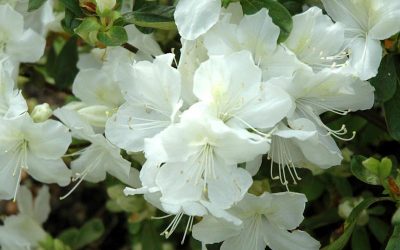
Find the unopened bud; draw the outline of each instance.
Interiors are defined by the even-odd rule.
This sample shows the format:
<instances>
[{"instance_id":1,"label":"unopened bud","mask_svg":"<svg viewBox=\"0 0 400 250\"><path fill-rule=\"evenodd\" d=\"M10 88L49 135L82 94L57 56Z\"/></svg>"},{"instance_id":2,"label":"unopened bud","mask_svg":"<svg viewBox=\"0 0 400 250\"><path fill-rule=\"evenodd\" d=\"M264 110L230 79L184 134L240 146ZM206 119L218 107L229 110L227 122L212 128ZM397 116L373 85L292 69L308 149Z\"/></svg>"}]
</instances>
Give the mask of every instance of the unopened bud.
<instances>
[{"instance_id":1,"label":"unopened bud","mask_svg":"<svg viewBox=\"0 0 400 250\"><path fill-rule=\"evenodd\" d=\"M34 122L38 123L43 122L49 119L52 115L52 110L49 105L50 104L45 103L35 106L31 114L31 116Z\"/></svg>"},{"instance_id":2,"label":"unopened bud","mask_svg":"<svg viewBox=\"0 0 400 250\"><path fill-rule=\"evenodd\" d=\"M103 12L112 10L115 6L116 4L116 0L96 0L98 11L99 9L100 13L104 13Z\"/></svg>"},{"instance_id":3,"label":"unopened bud","mask_svg":"<svg viewBox=\"0 0 400 250\"><path fill-rule=\"evenodd\" d=\"M360 204L363 200L362 196L358 198L354 198L348 199L341 203L338 208L338 213L341 218L346 219L347 219L355 207ZM366 210L363 210L359 217L357 221L357 224L361 226L364 225L366 225L368 222L369 218L368 214Z\"/></svg>"}]
</instances>

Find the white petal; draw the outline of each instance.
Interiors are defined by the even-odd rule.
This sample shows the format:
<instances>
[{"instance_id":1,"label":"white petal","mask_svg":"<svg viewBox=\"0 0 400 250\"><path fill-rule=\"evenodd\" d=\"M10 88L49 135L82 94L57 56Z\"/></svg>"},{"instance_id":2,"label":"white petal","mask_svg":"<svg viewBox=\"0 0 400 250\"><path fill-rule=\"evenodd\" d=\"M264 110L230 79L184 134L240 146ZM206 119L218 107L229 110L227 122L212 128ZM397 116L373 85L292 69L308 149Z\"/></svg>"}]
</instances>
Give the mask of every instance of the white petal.
<instances>
[{"instance_id":1,"label":"white petal","mask_svg":"<svg viewBox=\"0 0 400 250\"><path fill-rule=\"evenodd\" d=\"M68 148L72 140L68 129L64 125L57 121L53 120L48 120L41 123L34 123L28 122L24 124L25 136L28 141L29 145L29 151L42 158L47 159L57 159L64 155Z\"/></svg>"},{"instance_id":2,"label":"white petal","mask_svg":"<svg viewBox=\"0 0 400 250\"><path fill-rule=\"evenodd\" d=\"M79 72L74 81L73 86L73 94L84 102L89 105L102 105L115 108L120 106L124 101L121 91L118 86L117 82L113 80L111 75L107 74L103 70L95 69L87 69Z\"/></svg>"},{"instance_id":3,"label":"white petal","mask_svg":"<svg viewBox=\"0 0 400 250\"><path fill-rule=\"evenodd\" d=\"M288 192L283 193L277 193L271 194L272 199L271 203L271 207L267 210L266 216L268 220L288 230L294 229L304 220L303 214L307 200L304 194Z\"/></svg>"},{"instance_id":4,"label":"white petal","mask_svg":"<svg viewBox=\"0 0 400 250\"><path fill-rule=\"evenodd\" d=\"M257 174L259 169L260 169L262 162L262 155L258 156L257 156L254 160L246 162L246 170L253 176Z\"/></svg>"},{"instance_id":5,"label":"white petal","mask_svg":"<svg viewBox=\"0 0 400 250\"><path fill-rule=\"evenodd\" d=\"M272 21L272 19L269 15L267 9L262 9L256 13L252 15L245 15L240 23L238 27L237 33L237 37L240 44L246 49L251 51L255 61L258 62L263 55L271 52L275 50L280 31L279 27L275 25Z\"/></svg>"},{"instance_id":6,"label":"white petal","mask_svg":"<svg viewBox=\"0 0 400 250\"><path fill-rule=\"evenodd\" d=\"M64 163L61 159L57 160L50 160L46 159L38 158L32 155L28 155L28 173L35 179L41 182L50 184L51 183L56 183L61 186L67 186L70 182L71 176L71 172Z\"/></svg>"},{"instance_id":7,"label":"white petal","mask_svg":"<svg viewBox=\"0 0 400 250\"><path fill-rule=\"evenodd\" d=\"M6 53L12 56L12 58L22 62L35 62L39 60L44 53L45 46L46 42L45 39L31 29L29 29L20 36L18 40L16 40L11 43L7 44Z\"/></svg>"},{"instance_id":8,"label":"white petal","mask_svg":"<svg viewBox=\"0 0 400 250\"><path fill-rule=\"evenodd\" d=\"M84 178L87 181L95 183L102 181L106 178L106 171L105 166L103 163L107 160L102 153L101 149L99 149L96 145L92 145L87 147L83 153L75 160L71 162L71 169L74 176L80 176L86 169L90 169L87 174Z\"/></svg>"},{"instance_id":9,"label":"white petal","mask_svg":"<svg viewBox=\"0 0 400 250\"><path fill-rule=\"evenodd\" d=\"M34 218L39 224L43 224L47 219L49 215L51 210L50 203L50 199L51 199L48 186L42 186L37 195L34 202L34 209L33 214L34 212Z\"/></svg>"},{"instance_id":10,"label":"white petal","mask_svg":"<svg viewBox=\"0 0 400 250\"><path fill-rule=\"evenodd\" d=\"M19 186L18 179L19 169L17 169L16 175L13 175L17 162L15 162L15 156L11 154L0 154L0 163L1 161L2 165L0 168L0 183L3 183L0 187L0 200L6 200L10 199L14 197L14 193L17 187L18 184Z\"/></svg>"},{"instance_id":11,"label":"white petal","mask_svg":"<svg viewBox=\"0 0 400 250\"><path fill-rule=\"evenodd\" d=\"M368 33L372 38L379 40L383 40L388 38L400 31L400 2L396 1L388 0L379 1L380 8L379 9L379 14L375 14L375 22L373 27L371 27Z\"/></svg>"},{"instance_id":12,"label":"white petal","mask_svg":"<svg viewBox=\"0 0 400 250\"><path fill-rule=\"evenodd\" d=\"M243 169L233 167L229 167L220 165L216 165L215 168L216 175L218 178L207 180L208 186L208 197L211 203L215 204L219 207L228 209L235 203L241 200L245 194L246 194L252 183L252 179L249 173Z\"/></svg>"},{"instance_id":13,"label":"white petal","mask_svg":"<svg viewBox=\"0 0 400 250\"><path fill-rule=\"evenodd\" d=\"M126 103L121 106L116 114L107 121L106 126L106 137L114 144L121 148L129 151L136 152L143 150L144 146L144 139L152 137L166 128L170 123L170 118L156 111L147 109L146 105L138 105L140 104L133 105L129 103Z\"/></svg>"},{"instance_id":14,"label":"white petal","mask_svg":"<svg viewBox=\"0 0 400 250\"><path fill-rule=\"evenodd\" d=\"M203 43L203 39L200 38L193 41L181 39L182 46L181 51L181 55L177 69L180 73L182 78L182 99L185 101L186 105L190 105L196 102L197 100L193 93L193 82L194 74L197 69L201 63L208 59L207 51Z\"/></svg>"},{"instance_id":15,"label":"white petal","mask_svg":"<svg viewBox=\"0 0 400 250\"><path fill-rule=\"evenodd\" d=\"M181 36L185 39L189 40L193 40L197 38L206 32L218 21L220 13L221 7L221 0L204 0L200 2L193 0L180 0L177 5L174 15L175 21L179 32Z\"/></svg>"},{"instance_id":16,"label":"white petal","mask_svg":"<svg viewBox=\"0 0 400 250\"><path fill-rule=\"evenodd\" d=\"M131 24L133 25L128 25L124 27L127 32L128 36L128 42L137 48L142 52L150 56L157 56L163 54L163 53L160 47L153 37L153 34L144 34L137 29L135 25Z\"/></svg>"},{"instance_id":17,"label":"white petal","mask_svg":"<svg viewBox=\"0 0 400 250\"><path fill-rule=\"evenodd\" d=\"M201 101L228 101L221 98L233 98L233 96L228 96L237 94L243 91L242 95L246 96L253 94L249 91L246 92L246 86L251 86L261 82L261 70L255 65L250 53L246 51L241 51L225 57L217 56L213 57L201 64L194 77L194 85L193 92Z\"/></svg>"},{"instance_id":18,"label":"white petal","mask_svg":"<svg viewBox=\"0 0 400 250\"><path fill-rule=\"evenodd\" d=\"M206 244L212 244L220 242L225 240L231 237L233 237L239 234L242 227L233 224L226 221L222 219L217 219L212 216L206 216L198 223L194 225L192 233L193 237L198 240Z\"/></svg>"},{"instance_id":19,"label":"white petal","mask_svg":"<svg viewBox=\"0 0 400 250\"><path fill-rule=\"evenodd\" d=\"M272 250L290 250L294 249L303 250L318 250L320 247L320 243L313 238L305 232L298 230L292 231L294 232L289 232L283 229L277 227L272 224L267 223L264 227L264 233L267 244Z\"/></svg>"},{"instance_id":20,"label":"white petal","mask_svg":"<svg viewBox=\"0 0 400 250\"><path fill-rule=\"evenodd\" d=\"M33 199L31 191L25 186L20 186L19 189L16 199L17 201L18 210L19 212L28 216L32 218L34 217L33 214L34 212Z\"/></svg>"},{"instance_id":21,"label":"white petal","mask_svg":"<svg viewBox=\"0 0 400 250\"><path fill-rule=\"evenodd\" d=\"M221 250L228 250L232 249L237 250L245 249L260 250L264 250L266 246L263 235L262 226L262 219L255 217L251 217L246 219L243 223L242 229L239 235L230 238L224 241L221 247Z\"/></svg>"},{"instance_id":22,"label":"white petal","mask_svg":"<svg viewBox=\"0 0 400 250\"><path fill-rule=\"evenodd\" d=\"M360 38L354 39L350 45L351 53L350 60L351 66L355 69L359 76L363 80L367 80L373 77L378 73L378 69L381 61L382 55L382 49L381 44L379 40L375 40L367 36L366 38Z\"/></svg>"},{"instance_id":23,"label":"white petal","mask_svg":"<svg viewBox=\"0 0 400 250\"><path fill-rule=\"evenodd\" d=\"M281 45L278 45L275 51L266 55L260 59L260 61L255 63L259 64L262 71L262 77L264 81L268 80L275 77L291 77L296 70L303 69L308 69L307 65L298 60L295 54L285 47Z\"/></svg>"},{"instance_id":24,"label":"white petal","mask_svg":"<svg viewBox=\"0 0 400 250\"><path fill-rule=\"evenodd\" d=\"M237 116L248 123L254 128L258 128L265 129L270 128L274 126L285 117L292 111L293 107L292 99L287 92L278 87L273 86L268 84L261 84L260 96L247 103L243 109L238 112Z\"/></svg>"},{"instance_id":25,"label":"white petal","mask_svg":"<svg viewBox=\"0 0 400 250\"><path fill-rule=\"evenodd\" d=\"M161 200L162 202L174 204L182 204L186 202L199 201L202 194L203 188L202 182L196 183L192 180L188 180L185 174L186 164L184 163L165 163L161 168L156 178L156 184L160 187L162 195Z\"/></svg>"},{"instance_id":26,"label":"white petal","mask_svg":"<svg viewBox=\"0 0 400 250\"><path fill-rule=\"evenodd\" d=\"M6 35L8 37L13 40L18 38L22 35L23 31L23 27L24 23L23 16L16 11L12 9L10 5L6 4L4 5L0 5L0 28Z\"/></svg>"},{"instance_id":27,"label":"white petal","mask_svg":"<svg viewBox=\"0 0 400 250\"><path fill-rule=\"evenodd\" d=\"M10 246L9 250L13 249L18 250L35 248L39 245L39 241L44 240L46 234L39 224L29 217L24 215L20 215L8 217L4 222L4 226L0 228L0 244L6 246Z\"/></svg>"},{"instance_id":28,"label":"white petal","mask_svg":"<svg viewBox=\"0 0 400 250\"><path fill-rule=\"evenodd\" d=\"M344 24L349 28L362 30L368 27L368 13L369 13L368 9L369 5L366 1L344 0L337 0L333 1L329 0L322 0L325 9L331 18L332 17L336 22L340 22Z\"/></svg>"},{"instance_id":29,"label":"white petal","mask_svg":"<svg viewBox=\"0 0 400 250\"><path fill-rule=\"evenodd\" d=\"M342 24L338 23L334 24L328 16L322 14L322 10L317 7L312 7L306 11L293 17L293 29L285 43L286 46L295 53L300 60L312 66L316 65L319 69L321 64L329 68L335 60L323 59L330 56L338 56L342 49L344 41L344 29ZM320 36L323 32L324 36Z\"/></svg>"},{"instance_id":30,"label":"white petal","mask_svg":"<svg viewBox=\"0 0 400 250\"><path fill-rule=\"evenodd\" d=\"M87 123L79 116L77 112L70 110L66 108L59 108L55 110L54 110L53 114L59 119L69 128L70 128L74 137L80 139L89 140L89 138L95 134L92 127Z\"/></svg>"},{"instance_id":31,"label":"white petal","mask_svg":"<svg viewBox=\"0 0 400 250\"><path fill-rule=\"evenodd\" d=\"M204 45L207 49L209 55L228 55L234 52L239 51L243 48L242 47L237 38L237 25L232 24L227 22L220 21L205 34L204 35Z\"/></svg>"}]
</instances>

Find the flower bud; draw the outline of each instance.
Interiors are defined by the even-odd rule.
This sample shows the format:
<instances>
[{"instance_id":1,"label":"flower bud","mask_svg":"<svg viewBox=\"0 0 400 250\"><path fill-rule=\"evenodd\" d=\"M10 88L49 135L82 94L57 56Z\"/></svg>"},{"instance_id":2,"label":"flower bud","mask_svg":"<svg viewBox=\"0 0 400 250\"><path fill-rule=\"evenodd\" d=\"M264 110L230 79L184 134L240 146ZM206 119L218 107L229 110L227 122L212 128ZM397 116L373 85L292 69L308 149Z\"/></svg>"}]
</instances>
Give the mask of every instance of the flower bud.
<instances>
[{"instance_id":1,"label":"flower bud","mask_svg":"<svg viewBox=\"0 0 400 250\"><path fill-rule=\"evenodd\" d=\"M102 13L106 11L112 10L115 6L116 4L116 0L96 0L98 10Z\"/></svg>"},{"instance_id":2,"label":"flower bud","mask_svg":"<svg viewBox=\"0 0 400 250\"><path fill-rule=\"evenodd\" d=\"M354 198L348 199L341 203L338 208L338 213L341 218L346 219L347 219L355 207L360 204L363 200L362 196L357 198ZM366 210L363 210L358 219L357 222L358 225L362 226L367 224L369 219L369 216Z\"/></svg>"},{"instance_id":3,"label":"flower bud","mask_svg":"<svg viewBox=\"0 0 400 250\"><path fill-rule=\"evenodd\" d=\"M31 114L31 116L34 122L38 123L43 122L47 120L52 116L52 110L49 105L50 104L44 103L43 104L37 105L34 108Z\"/></svg>"},{"instance_id":4,"label":"flower bud","mask_svg":"<svg viewBox=\"0 0 400 250\"><path fill-rule=\"evenodd\" d=\"M99 105L92 105L94 106L90 106L83 108L79 109L78 112L90 125L97 127L105 127L105 125L108 119L112 114L110 108L105 106Z\"/></svg>"}]
</instances>

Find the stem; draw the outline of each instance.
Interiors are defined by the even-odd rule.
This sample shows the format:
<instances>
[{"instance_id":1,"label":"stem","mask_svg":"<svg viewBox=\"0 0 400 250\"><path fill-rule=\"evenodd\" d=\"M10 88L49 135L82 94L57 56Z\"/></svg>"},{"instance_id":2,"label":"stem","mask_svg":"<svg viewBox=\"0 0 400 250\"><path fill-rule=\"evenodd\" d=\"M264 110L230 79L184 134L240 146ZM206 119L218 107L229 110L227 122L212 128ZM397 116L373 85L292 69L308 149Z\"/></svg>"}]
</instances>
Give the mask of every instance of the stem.
<instances>
[{"instance_id":1,"label":"stem","mask_svg":"<svg viewBox=\"0 0 400 250\"><path fill-rule=\"evenodd\" d=\"M131 52L136 54L138 51L138 49L132 45L128 43L125 43L121 45L121 46Z\"/></svg>"},{"instance_id":2,"label":"stem","mask_svg":"<svg viewBox=\"0 0 400 250\"><path fill-rule=\"evenodd\" d=\"M373 112L367 111L358 111L353 114L360 116L377 127L385 131L387 131L387 128L386 123L382 117Z\"/></svg>"}]
</instances>

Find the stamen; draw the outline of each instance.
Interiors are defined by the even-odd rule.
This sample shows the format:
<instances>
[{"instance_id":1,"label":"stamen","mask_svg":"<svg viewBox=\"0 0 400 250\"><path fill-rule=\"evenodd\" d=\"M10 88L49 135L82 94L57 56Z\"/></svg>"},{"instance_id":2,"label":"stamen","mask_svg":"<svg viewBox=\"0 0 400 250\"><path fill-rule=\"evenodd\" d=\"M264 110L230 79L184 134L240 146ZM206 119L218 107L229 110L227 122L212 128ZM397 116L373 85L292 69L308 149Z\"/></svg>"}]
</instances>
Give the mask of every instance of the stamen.
<instances>
[{"instance_id":1,"label":"stamen","mask_svg":"<svg viewBox=\"0 0 400 250\"><path fill-rule=\"evenodd\" d=\"M66 194L64 196L60 197L60 200L62 200L68 197L82 182L87 175L88 174L93 170L98 167L103 158L103 153L101 153L86 169L81 173L77 173L75 177L71 178L73 182L78 181L70 191Z\"/></svg>"},{"instance_id":2,"label":"stamen","mask_svg":"<svg viewBox=\"0 0 400 250\"><path fill-rule=\"evenodd\" d=\"M290 175L294 184L296 185L298 180L302 180L297 173L297 170L294 164L292 157L288 148L286 140L277 136L273 136L270 152L268 152L268 157L271 161L270 168L270 175L273 180L280 180L281 184L286 186L287 190L289 183L286 176L287 171ZM274 176L273 171L274 161L278 166L278 176ZM278 157L278 159L274 159L274 155Z\"/></svg>"},{"instance_id":3,"label":"stamen","mask_svg":"<svg viewBox=\"0 0 400 250\"><path fill-rule=\"evenodd\" d=\"M160 235L165 235L166 239L168 239L173 233L176 229L180 222L183 217L184 213L183 212L179 212L181 213L178 213L167 227ZM187 233L187 232L192 230L194 218L193 216L189 216L185 229L183 237L181 241L181 244L183 244L185 240ZM172 216L174 215L168 215L160 217L155 217L155 219L160 219L167 218Z\"/></svg>"}]
</instances>

